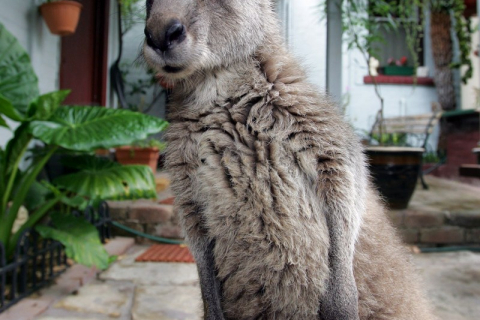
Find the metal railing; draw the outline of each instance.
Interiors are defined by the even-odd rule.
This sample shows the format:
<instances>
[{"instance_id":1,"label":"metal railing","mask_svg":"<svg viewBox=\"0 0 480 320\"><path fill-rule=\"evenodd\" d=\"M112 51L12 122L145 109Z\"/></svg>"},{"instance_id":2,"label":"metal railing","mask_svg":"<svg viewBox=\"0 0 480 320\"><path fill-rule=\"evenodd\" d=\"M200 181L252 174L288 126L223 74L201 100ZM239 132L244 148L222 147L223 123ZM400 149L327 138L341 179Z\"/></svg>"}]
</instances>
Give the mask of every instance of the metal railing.
<instances>
[{"instance_id":1,"label":"metal railing","mask_svg":"<svg viewBox=\"0 0 480 320\"><path fill-rule=\"evenodd\" d=\"M36 231L31 229L24 231L16 245L12 259L7 263L6 251L4 245L0 242L0 313L7 309L25 297L45 286L51 283L53 279L65 271L69 266L63 245L57 241L41 238ZM111 221L107 204L103 201L96 211L92 207L88 207L84 212L74 212L73 214L78 217L83 217L97 228L101 239L102 243L107 239L111 238L110 223Z\"/></svg>"}]
</instances>

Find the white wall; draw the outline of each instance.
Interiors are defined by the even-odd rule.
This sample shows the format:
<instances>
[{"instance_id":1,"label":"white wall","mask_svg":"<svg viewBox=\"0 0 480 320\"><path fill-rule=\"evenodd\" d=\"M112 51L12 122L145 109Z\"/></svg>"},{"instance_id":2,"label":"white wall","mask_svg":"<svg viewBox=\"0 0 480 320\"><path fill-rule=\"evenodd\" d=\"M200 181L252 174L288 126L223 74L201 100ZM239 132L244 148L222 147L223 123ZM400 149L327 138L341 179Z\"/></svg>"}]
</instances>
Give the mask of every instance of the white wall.
<instances>
[{"instance_id":1,"label":"white wall","mask_svg":"<svg viewBox=\"0 0 480 320\"><path fill-rule=\"evenodd\" d=\"M478 56L474 52L479 49L479 33L478 28L474 27L478 25L479 21L478 17L472 17L471 20L472 29L476 30L472 36L472 49L470 54L470 58L472 62L473 66L473 74L472 78L468 81L466 85L462 83L461 88L461 109L469 109L476 108L480 107L477 103L478 98L480 102L480 60ZM466 68L464 66L462 73Z\"/></svg>"},{"instance_id":2,"label":"white wall","mask_svg":"<svg viewBox=\"0 0 480 320\"><path fill-rule=\"evenodd\" d=\"M356 51L344 51L344 65L343 80L344 94L349 96L349 103L346 109L346 115L351 124L358 130L370 130L374 122L376 114L380 107L380 102L375 93L374 85L370 84L364 84L363 77L368 75L367 65L363 60L361 54ZM436 90L435 87L423 86L384 84L386 85L379 85L380 93L384 99L384 111L385 117L389 117L418 114L427 113L431 113L431 102L437 100Z\"/></svg>"},{"instance_id":3,"label":"white wall","mask_svg":"<svg viewBox=\"0 0 480 320\"><path fill-rule=\"evenodd\" d=\"M146 72L146 65L141 57L141 52L145 38L144 34L145 22L144 18L145 12L145 6L143 2L137 3L136 12L133 18L133 27L123 36L123 49L121 66L122 70L128 70L127 82L135 81L138 79L145 79L149 77ZM155 85L148 89L146 95L141 95L129 96L128 91L129 87L126 84L126 98L129 104L141 105L146 106L151 101L153 101L154 89L156 94L162 91L159 85ZM165 119L166 115L166 106L165 96L162 96L155 104L148 113L148 114Z\"/></svg>"},{"instance_id":4,"label":"white wall","mask_svg":"<svg viewBox=\"0 0 480 320\"><path fill-rule=\"evenodd\" d=\"M33 67L39 79L39 85L40 93L46 93L58 89L59 83L60 37L50 34L38 10L35 0L0 0L0 22L15 36L30 55ZM11 132L3 128L0 128L0 146L4 146L11 136ZM15 123L9 122L12 128L16 127Z\"/></svg>"},{"instance_id":5,"label":"white wall","mask_svg":"<svg viewBox=\"0 0 480 320\"><path fill-rule=\"evenodd\" d=\"M326 20L320 21L323 14L322 10L319 6L321 0L278 0L277 5L280 18L284 25L284 29L288 45L294 54L300 61L307 72L310 81L314 84L321 90L325 90L326 84Z\"/></svg>"}]
</instances>

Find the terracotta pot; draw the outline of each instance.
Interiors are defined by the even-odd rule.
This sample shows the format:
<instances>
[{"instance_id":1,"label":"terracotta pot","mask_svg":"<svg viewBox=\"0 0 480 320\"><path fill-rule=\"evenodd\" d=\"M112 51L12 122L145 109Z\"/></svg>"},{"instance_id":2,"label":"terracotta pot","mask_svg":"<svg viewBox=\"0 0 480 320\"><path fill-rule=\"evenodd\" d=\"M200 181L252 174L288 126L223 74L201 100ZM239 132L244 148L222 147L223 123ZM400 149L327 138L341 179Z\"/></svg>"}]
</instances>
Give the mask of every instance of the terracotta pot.
<instances>
[{"instance_id":1,"label":"terracotta pot","mask_svg":"<svg viewBox=\"0 0 480 320\"><path fill-rule=\"evenodd\" d=\"M367 147L366 152L369 159L370 169L374 184L380 193L386 201L387 205L390 209L406 209L416 186L422 163L422 157L424 152L424 148L396 147Z\"/></svg>"},{"instance_id":2,"label":"terracotta pot","mask_svg":"<svg viewBox=\"0 0 480 320\"><path fill-rule=\"evenodd\" d=\"M66 1L58 1L47 3L42 4L40 7L40 11L51 33L62 36L66 36L70 35L74 33L77 27L79 19L82 6L79 2L73 1Z\"/></svg>"},{"instance_id":3,"label":"terracotta pot","mask_svg":"<svg viewBox=\"0 0 480 320\"><path fill-rule=\"evenodd\" d=\"M116 148L116 158L118 162L124 165L139 164L144 165L148 165L152 170L155 173L157 169L157 165L159 157L159 148L143 148L137 147L125 146L123 147Z\"/></svg>"},{"instance_id":4,"label":"terracotta pot","mask_svg":"<svg viewBox=\"0 0 480 320\"><path fill-rule=\"evenodd\" d=\"M477 164L480 164L480 146L479 148L475 148L471 151L475 154L476 154L477 158Z\"/></svg>"}]
</instances>

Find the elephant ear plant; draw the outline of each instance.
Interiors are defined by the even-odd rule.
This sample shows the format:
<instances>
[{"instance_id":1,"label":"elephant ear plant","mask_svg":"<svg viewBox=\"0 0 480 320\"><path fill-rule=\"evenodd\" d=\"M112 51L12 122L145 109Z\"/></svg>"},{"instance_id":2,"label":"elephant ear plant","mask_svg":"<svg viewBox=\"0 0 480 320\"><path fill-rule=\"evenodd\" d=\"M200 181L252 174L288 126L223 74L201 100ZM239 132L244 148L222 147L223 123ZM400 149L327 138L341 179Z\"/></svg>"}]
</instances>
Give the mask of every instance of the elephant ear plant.
<instances>
[{"instance_id":1,"label":"elephant ear plant","mask_svg":"<svg viewBox=\"0 0 480 320\"><path fill-rule=\"evenodd\" d=\"M0 125L9 129L7 118L18 123L12 137L5 147L0 146L0 240L6 248L7 256L11 258L20 237L26 229L36 227L41 236L53 238L65 244L67 255L82 264L94 265L102 269L108 267L109 261L108 255L101 245L96 229L84 220L74 217L70 212L72 207L84 207L86 203L96 205L102 200L119 199L156 198L154 178L150 169L145 166L123 166L105 159L101 159L92 155L95 150L129 144L166 128L167 122L163 120L127 110L118 110L101 107L75 106L60 106L70 91L59 91L39 95L37 78L30 63L29 56L10 33L0 23ZM73 174L61 176L53 181L40 183L36 179L51 156L59 150L77 155L68 159L70 164L78 171ZM45 146L43 153L29 161L25 161L32 140L42 141ZM14 223L22 206L29 208L29 218L16 232L12 232ZM50 225L38 225L39 221L48 215ZM20 165L26 169L20 171Z\"/></svg>"}]
</instances>

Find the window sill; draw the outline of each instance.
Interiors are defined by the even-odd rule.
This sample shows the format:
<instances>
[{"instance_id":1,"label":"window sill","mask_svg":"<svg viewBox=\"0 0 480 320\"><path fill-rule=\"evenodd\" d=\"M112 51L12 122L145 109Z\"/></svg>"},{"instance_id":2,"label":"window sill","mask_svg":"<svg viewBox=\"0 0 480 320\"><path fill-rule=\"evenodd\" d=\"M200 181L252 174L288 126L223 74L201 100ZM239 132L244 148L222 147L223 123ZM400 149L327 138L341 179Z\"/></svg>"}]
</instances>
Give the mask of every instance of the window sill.
<instances>
[{"instance_id":1,"label":"window sill","mask_svg":"<svg viewBox=\"0 0 480 320\"><path fill-rule=\"evenodd\" d=\"M379 75L375 77L369 76L364 76L364 84L374 84L374 77L376 83L381 84L386 84L409 85L433 86L435 86L433 78L427 77L417 77L415 82L415 78L411 76L393 76Z\"/></svg>"}]
</instances>

